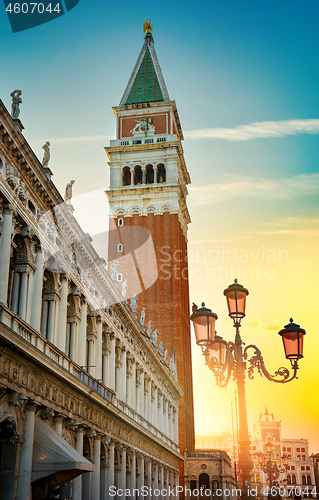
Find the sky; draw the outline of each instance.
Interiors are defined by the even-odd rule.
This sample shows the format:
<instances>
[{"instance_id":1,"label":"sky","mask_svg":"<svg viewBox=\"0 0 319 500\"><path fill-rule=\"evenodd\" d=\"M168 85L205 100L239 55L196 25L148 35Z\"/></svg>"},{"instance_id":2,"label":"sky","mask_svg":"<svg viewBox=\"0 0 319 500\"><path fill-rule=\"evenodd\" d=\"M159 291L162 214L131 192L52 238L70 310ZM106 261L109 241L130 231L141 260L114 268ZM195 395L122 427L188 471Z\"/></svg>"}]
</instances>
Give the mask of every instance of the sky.
<instances>
[{"instance_id":1,"label":"sky","mask_svg":"<svg viewBox=\"0 0 319 500\"><path fill-rule=\"evenodd\" d=\"M107 228L107 204L104 191L109 185L107 159L104 148L115 135L115 121L111 106L118 105L143 43L142 23L148 18L152 20L155 46L170 97L176 101L185 138L183 145L192 182L189 188L188 205L192 221L189 227L190 298L197 303L204 302L218 314L216 329L226 340L233 340L234 330L228 317L223 290L236 278L249 289L247 316L243 321L242 334L245 343L255 343L262 351L267 368L272 373L281 366L289 367L277 332L292 318L306 330L304 357L300 362L299 378L285 385L272 383L257 375L246 383L248 421L250 429L266 406L282 422L284 438L308 438L313 452L319 452L318 308L319 304L318 279L319 97L318 86L319 60L318 3L314 1L281 0L262 2L229 0L191 3L182 1L154 3L110 2L81 0L73 10L50 23L19 33L12 33L4 8L0 4L0 99L10 108L10 93L18 87L23 92L20 118L25 128L24 134L36 154L42 159L44 141L51 141L51 167L54 182L62 194L69 179L75 179L74 196L75 215L92 235ZM216 387L213 375L205 365L199 347L193 344L193 361L196 433L220 432L231 427L230 403L234 400L235 383L231 381L226 389Z\"/></svg>"}]
</instances>

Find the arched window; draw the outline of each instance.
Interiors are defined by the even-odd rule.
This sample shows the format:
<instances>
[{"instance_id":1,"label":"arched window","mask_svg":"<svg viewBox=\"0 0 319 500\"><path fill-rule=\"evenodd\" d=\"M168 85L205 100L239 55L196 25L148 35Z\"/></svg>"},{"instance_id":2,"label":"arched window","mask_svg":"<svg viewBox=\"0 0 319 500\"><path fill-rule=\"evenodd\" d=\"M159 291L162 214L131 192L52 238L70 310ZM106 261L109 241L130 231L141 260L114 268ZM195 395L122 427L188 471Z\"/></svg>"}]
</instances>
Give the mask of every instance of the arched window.
<instances>
[{"instance_id":1,"label":"arched window","mask_svg":"<svg viewBox=\"0 0 319 500\"><path fill-rule=\"evenodd\" d=\"M163 164L159 164L157 167L157 183L161 183L166 182L166 170L164 165Z\"/></svg>"},{"instance_id":2,"label":"arched window","mask_svg":"<svg viewBox=\"0 0 319 500\"><path fill-rule=\"evenodd\" d=\"M203 488L203 490L209 489L209 477L207 473L201 473L199 477L199 489L202 488Z\"/></svg>"},{"instance_id":3,"label":"arched window","mask_svg":"<svg viewBox=\"0 0 319 500\"><path fill-rule=\"evenodd\" d=\"M130 168L126 166L126 167L123 168L122 173L122 182L123 186L126 186L131 185L131 175Z\"/></svg>"},{"instance_id":4,"label":"arched window","mask_svg":"<svg viewBox=\"0 0 319 500\"><path fill-rule=\"evenodd\" d=\"M312 480L310 475L307 475L307 484L310 485L312 484Z\"/></svg>"},{"instance_id":5,"label":"arched window","mask_svg":"<svg viewBox=\"0 0 319 500\"><path fill-rule=\"evenodd\" d=\"M306 476L304 475L302 475L302 485L306 485L307 484L306 480Z\"/></svg>"},{"instance_id":6,"label":"arched window","mask_svg":"<svg viewBox=\"0 0 319 500\"><path fill-rule=\"evenodd\" d=\"M150 184L154 183L154 170L152 165L147 165L146 170L146 184Z\"/></svg>"},{"instance_id":7,"label":"arched window","mask_svg":"<svg viewBox=\"0 0 319 500\"><path fill-rule=\"evenodd\" d=\"M287 484L290 485L292 484L291 480L291 476L289 473L287 476Z\"/></svg>"},{"instance_id":8,"label":"arched window","mask_svg":"<svg viewBox=\"0 0 319 500\"><path fill-rule=\"evenodd\" d=\"M141 185L142 183L142 171L141 166L135 166L134 171L134 185Z\"/></svg>"},{"instance_id":9,"label":"arched window","mask_svg":"<svg viewBox=\"0 0 319 500\"><path fill-rule=\"evenodd\" d=\"M292 484L294 485L298 484L296 482L296 475L294 474L292 474Z\"/></svg>"},{"instance_id":10,"label":"arched window","mask_svg":"<svg viewBox=\"0 0 319 500\"><path fill-rule=\"evenodd\" d=\"M119 218L118 221L118 226L123 226L123 222L124 224L123 218Z\"/></svg>"},{"instance_id":11,"label":"arched window","mask_svg":"<svg viewBox=\"0 0 319 500\"><path fill-rule=\"evenodd\" d=\"M195 490L197 487L196 480L192 479L190 481L190 487L191 491Z\"/></svg>"}]
</instances>

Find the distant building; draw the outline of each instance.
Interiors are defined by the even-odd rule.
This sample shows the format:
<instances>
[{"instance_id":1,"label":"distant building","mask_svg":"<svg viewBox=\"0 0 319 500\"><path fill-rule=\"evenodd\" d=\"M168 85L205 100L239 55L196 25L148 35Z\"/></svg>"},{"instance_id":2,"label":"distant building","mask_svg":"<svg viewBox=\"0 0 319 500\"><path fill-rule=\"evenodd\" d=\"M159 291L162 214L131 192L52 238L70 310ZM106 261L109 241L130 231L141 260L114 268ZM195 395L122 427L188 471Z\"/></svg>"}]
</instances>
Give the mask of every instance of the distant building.
<instances>
[{"instance_id":1,"label":"distant building","mask_svg":"<svg viewBox=\"0 0 319 500\"><path fill-rule=\"evenodd\" d=\"M231 432L227 431L222 431L224 432L218 433L211 432L206 435L195 435L195 444L196 450L209 449L216 449L225 451L231 455L233 452L234 445L233 444L233 437Z\"/></svg>"},{"instance_id":2,"label":"distant building","mask_svg":"<svg viewBox=\"0 0 319 500\"><path fill-rule=\"evenodd\" d=\"M233 474L233 469L231 460L229 456L225 451L218 449L205 449L192 452L187 450L184 454L185 458L185 465L184 480L186 495L186 499L205 498L209 499L218 498L222 500L228 500L237 497L235 492L238 486Z\"/></svg>"},{"instance_id":3,"label":"distant building","mask_svg":"<svg viewBox=\"0 0 319 500\"><path fill-rule=\"evenodd\" d=\"M311 455L314 465L314 470L316 487L317 491L317 497L318 499L319 487L319 453L313 455Z\"/></svg>"},{"instance_id":4,"label":"distant building","mask_svg":"<svg viewBox=\"0 0 319 500\"><path fill-rule=\"evenodd\" d=\"M254 435L250 447L254 464L252 486L258 490L259 497L264 496L263 493L267 487L267 479L266 475L259 467L257 454L261 452L267 455L266 444L269 440L272 444L274 450L271 455L270 459L280 465L281 458L284 454L288 456L289 460L286 473L280 475L278 482L282 482L285 477L289 486L295 487L293 496L303 498L314 497L315 493L315 480L313 459L309 456L309 445L307 439L282 439L281 421L276 421L273 414L269 414L267 407L264 414L261 413L259 419L254 425Z\"/></svg>"}]
</instances>

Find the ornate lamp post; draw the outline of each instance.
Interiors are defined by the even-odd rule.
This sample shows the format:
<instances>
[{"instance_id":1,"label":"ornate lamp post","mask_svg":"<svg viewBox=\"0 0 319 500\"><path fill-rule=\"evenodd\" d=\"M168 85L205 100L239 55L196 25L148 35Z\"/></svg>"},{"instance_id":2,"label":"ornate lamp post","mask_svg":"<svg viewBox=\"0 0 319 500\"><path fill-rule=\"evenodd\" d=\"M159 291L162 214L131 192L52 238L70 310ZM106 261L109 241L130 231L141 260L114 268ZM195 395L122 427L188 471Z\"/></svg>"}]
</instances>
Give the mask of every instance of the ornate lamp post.
<instances>
[{"instance_id":1,"label":"ornate lamp post","mask_svg":"<svg viewBox=\"0 0 319 500\"><path fill-rule=\"evenodd\" d=\"M260 350L254 345L249 345L245 347L240 335L241 320L245 317L246 298L249 294L248 290L236 281L223 291L228 304L229 315L233 320L236 333L234 342L227 342L215 333L215 322L219 317L203 304L200 309L193 303L193 313L190 318L193 321L196 339L196 343L200 345L207 365L216 377L217 386L226 387L231 377L237 382L239 414L239 459L238 464L241 471L241 480L242 498L248 498L251 484L251 472L253 468L253 464L249 448L250 442L247 420L245 393L245 384L246 372L250 379L254 379L254 370L257 369L259 374L265 376L268 380L278 383L286 383L296 378L298 368L298 360L303 357L303 338L306 332L291 320L279 333L282 337L286 358L290 360L293 372L291 376L287 368L281 367L272 376L267 370ZM249 358L248 351L253 351Z\"/></svg>"},{"instance_id":2,"label":"ornate lamp post","mask_svg":"<svg viewBox=\"0 0 319 500\"><path fill-rule=\"evenodd\" d=\"M267 454L264 454L261 452L257 454L258 457L259 467L267 476L267 481L269 488L269 492L272 497L274 496L272 489L273 487L277 488L279 486L278 479L281 474L286 472L288 463L288 458L285 454L281 457L282 463L279 467L276 462L271 460L271 456L273 448L272 442L268 441L266 447ZM287 485L287 481L285 478L282 483L284 487Z\"/></svg>"}]
</instances>

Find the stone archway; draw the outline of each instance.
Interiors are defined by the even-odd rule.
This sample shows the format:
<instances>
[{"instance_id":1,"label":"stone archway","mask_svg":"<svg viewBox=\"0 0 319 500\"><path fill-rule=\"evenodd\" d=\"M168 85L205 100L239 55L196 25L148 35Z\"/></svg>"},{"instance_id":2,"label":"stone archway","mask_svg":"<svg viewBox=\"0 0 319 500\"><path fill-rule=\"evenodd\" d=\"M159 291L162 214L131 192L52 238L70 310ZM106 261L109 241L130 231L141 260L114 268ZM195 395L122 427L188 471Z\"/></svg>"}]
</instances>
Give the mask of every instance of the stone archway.
<instances>
[{"instance_id":1,"label":"stone archway","mask_svg":"<svg viewBox=\"0 0 319 500\"><path fill-rule=\"evenodd\" d=\"M18 435L16 427L16 423L12 417L8 417L0 422L0 489L2 498L13 498L15 479L16 466L17 444Z\"/></svg>"}]
</instances>

